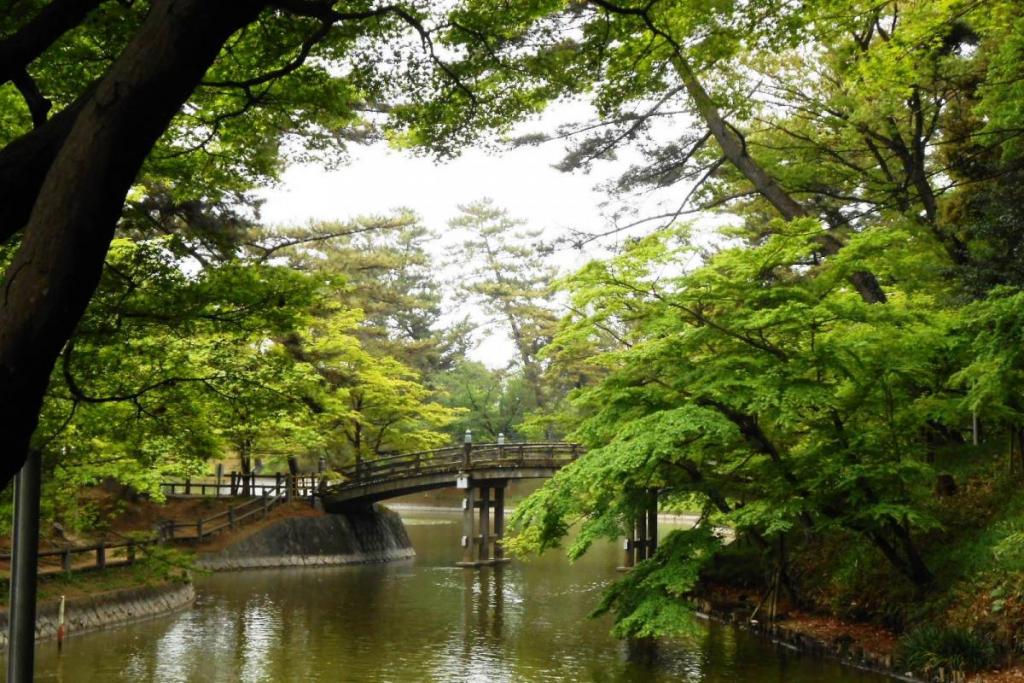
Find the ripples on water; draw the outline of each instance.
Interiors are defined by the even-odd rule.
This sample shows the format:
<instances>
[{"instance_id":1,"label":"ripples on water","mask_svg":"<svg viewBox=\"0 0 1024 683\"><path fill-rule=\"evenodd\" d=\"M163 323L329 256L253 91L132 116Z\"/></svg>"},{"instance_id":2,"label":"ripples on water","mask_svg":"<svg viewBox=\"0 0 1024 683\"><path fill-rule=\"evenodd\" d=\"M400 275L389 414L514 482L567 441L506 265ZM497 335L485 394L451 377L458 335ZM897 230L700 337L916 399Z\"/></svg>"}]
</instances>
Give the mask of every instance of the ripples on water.
<instances>
[{"instance_id":1,"label":"ripples on water","mask_svg":"<svg viewBox=\"0 0 1024 683\"><path fill-rule=\"evenodd\" d=\"M616 543L596 548L572 566L558 553L496 569L466 570L451 566L460 553L458 520L418 513L408 527L419 557L414 561L372 566L270 570L217 574L197 580L198 601L191 611L121 629L69 638L61 657L51 642L38 647L39 680L68 682L153 681L176 683L353 681L398 683L447 682L527 683L582 681L602 683L647 682L723 683L739 681L791 683L866 683L886 680L779 649L723 626L703 625L692 640L660 643L655 662L630 659L626 645L608 636L609 621L586 618L603 589L614 577L619 551Z\"/></svg>"}]
</instances>

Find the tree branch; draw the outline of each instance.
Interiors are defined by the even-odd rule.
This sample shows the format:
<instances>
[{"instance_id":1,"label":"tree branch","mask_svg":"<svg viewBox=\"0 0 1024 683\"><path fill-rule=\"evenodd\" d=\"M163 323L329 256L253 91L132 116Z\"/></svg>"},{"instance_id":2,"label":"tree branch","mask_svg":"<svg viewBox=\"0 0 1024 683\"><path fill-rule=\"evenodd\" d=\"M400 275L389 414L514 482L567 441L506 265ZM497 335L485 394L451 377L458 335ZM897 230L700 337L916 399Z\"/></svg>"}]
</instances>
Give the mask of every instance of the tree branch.
<instances>
[{"instance_id":1,"label":"tree branch","mask_svg":"<svg viewBox=\"0 0 1024 683\"><path fill-rule=\"evenodd\" d=\"M82 23L88 14L106 0L52 0L33 18L13 34L0 41L0 84L13 80L65 33Z\"/></svg>"}]
</instances>

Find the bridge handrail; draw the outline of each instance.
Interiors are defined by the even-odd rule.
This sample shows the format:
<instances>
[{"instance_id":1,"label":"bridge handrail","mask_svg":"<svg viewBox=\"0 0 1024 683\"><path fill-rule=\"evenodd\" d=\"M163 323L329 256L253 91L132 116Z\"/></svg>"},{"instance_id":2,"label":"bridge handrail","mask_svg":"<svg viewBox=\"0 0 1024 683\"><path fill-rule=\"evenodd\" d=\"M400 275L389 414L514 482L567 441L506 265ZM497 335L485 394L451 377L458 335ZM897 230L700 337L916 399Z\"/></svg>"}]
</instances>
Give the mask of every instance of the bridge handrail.
<instances>
[{"instance_id":1,"label":"bridge handrail","mask_svg":"<svg viewBox=\"0 0 1024 683\"><path fill-rule=\"evenodd\" d=\"M496 453L500 460L517 461L528 455L534 460L538 452L547 458L569 454L573 459L582 452L582 446L576 443L560 442L522 442L518 443L483 443L449 447L392 455L339 468L339 472L349 478L338 486L352 485L389 476L394 476L409 469L428 471L463 463L468 446L469 464L491 460Z\"/></svg>"}]
</instances>

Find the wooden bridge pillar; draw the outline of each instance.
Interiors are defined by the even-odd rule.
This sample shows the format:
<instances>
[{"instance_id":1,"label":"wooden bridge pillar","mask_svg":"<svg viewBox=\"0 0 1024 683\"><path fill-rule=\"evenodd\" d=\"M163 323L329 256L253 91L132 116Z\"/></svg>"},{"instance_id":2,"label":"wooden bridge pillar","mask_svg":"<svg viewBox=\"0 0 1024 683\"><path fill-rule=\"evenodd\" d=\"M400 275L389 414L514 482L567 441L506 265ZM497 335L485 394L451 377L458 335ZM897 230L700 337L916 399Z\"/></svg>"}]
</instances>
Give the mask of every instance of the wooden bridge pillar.
<instances>
[{"instance_id":1,"label":"wooden bridge pillar","mask_svg":"<svg viewBox=\"0 0 1024 683\"><path fill-rule=\"evenodd\" d=\"M462 543L463 549L462 560L456 563L459 566L473 568L507 562L503 555L501 544L504 533L504 497L507 480L486 480L476 482L470 481L463 502L463 528ZM492 489L494 494L492 506L491 501Z\"/></svg>"},{"instance_id":2,"label":"wooden bridge pillar","mask_svg":"<svg viewBox=\"0 0 1024 683\"><path fill-rule=\"evenodd\" d=\"M478 559L481 564L488 563L490 559L490 487L485 483L480 489L480 514L479 518L480 534Z\"/></svg>"},{"instance_id":3,"label":"wooden bridge pillar","mask_svg":"<svg viewBox=\"0 0 1024 683\"><path fill-rule=\"evenodd\" d=\"M648 490L647 524L646 553L646 557L649 558L653 556L658 546L658 490L653 488Z\"/></svg>"},{"instance_id":4,"label":"wooden bridge pillar","mask_svg":"<svg viewBox=\"0 0 1024 683\"><path fill-rule=\"evenodd\" d=\"M502 562L504 558L503 542L504 540L504 507L505 489L507 485L507 480L503 480L494 487L494 558L495 562Z\"/></svg>"},{"instance_id":5,"label":"wooden bridge pillar","mask_svg":"<svg viewBox=\"0 0 1024 683\"><path fill-rule=\"evenodd\" d=\"M619 571L628 571L637 563L654 556L658 543L658 489L648 489L645 493L644 507L627 526L624 547L624 558L623 565L619 567Z\"/></svg>"},{"instance_id":6,"label":"wooden bridge pillar","mask_svg":"<svg viewBox=\"0 0 1024 683\"><path fill-rule=\"evenodd\" d=\"M461 562L457 563L460 566L475 566L473 554L475 543L475 527L474 523L475 515L475 489L471 486L466 489L465 496L463 500L463 533L461 541L463 548L463 558Z\"/></svg>"},{"instance_id":7,"label":"wooden bridge pillar","mask_svg":"<svg viewBox=\"0 0 1024 683\"><path fill-rule=\"evenodd\" d=\"M644 560L647 556L646 552L647 544L647 515L643 512L639 512L636 517L634 523L636 541L635 546L635 562L638 563Z\"/></svg>"}]
</instances>

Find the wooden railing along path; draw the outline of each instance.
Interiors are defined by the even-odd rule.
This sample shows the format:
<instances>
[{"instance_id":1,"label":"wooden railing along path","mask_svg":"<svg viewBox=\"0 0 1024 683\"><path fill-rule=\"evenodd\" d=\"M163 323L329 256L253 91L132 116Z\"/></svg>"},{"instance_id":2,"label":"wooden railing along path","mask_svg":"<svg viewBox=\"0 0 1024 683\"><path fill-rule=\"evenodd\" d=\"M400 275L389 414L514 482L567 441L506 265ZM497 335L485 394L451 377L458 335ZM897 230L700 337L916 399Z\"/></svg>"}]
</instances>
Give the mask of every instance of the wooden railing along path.
<instances>
[{"instance_id":1,"label":"wooden railing along path","mask_svg":"<svg viewBox=\"0 0 1024 683\"><path fill-rule=\"evenodd\" d=\"M257 518L265 518L274 507L290 498L287 488L283 488L275 493L266 492L259 496L230 507L225 511L206 517L199 517L195 521L165 520L159 524L159 536L164 540L170 541L179 540L188 540L198 543L215 534L226 529L234 529L245 521Z\"/></svg>"},{"instance_id":2,"label":"wooden railing along path","mask_svg":"<svg viewBox=\"0 0 1024 683\"><path fill-rule=\"evenodd\" d=\"M287 487L291 487L292 495L302 497L309 497L318 492L320 478L317 474L299 475L292 475L288 473L277 473L266 475L231 473L220 481L213 478L194 479L186 478L182 481L167 481L160 484L161 489L166 495L176 497L233 497L243 495L247 489L250 496L259 496L268 493L279 493Z\"/></svg>"},{"instance_id":3,"label":"wooden railing along path","mask_svg":"<svg viewBox=\"0 0 1024 683\"><path fill-rule=\"evenodd\" d=\"M288 499L287 490L283 488L273 496L270 491L260 496L230 507L226 511L192 521L164 520L157 525L158 533L150 538L115 541L103 541L79 546L69 545L63 548L40 550L38 570L40 575L50 575L131 565L135 562L140 548L176 540L186 540L198 543L225 529L233 529L246 522L257 518L265 518L273 507ZM11 552L0 552L0 577L9 571ZM75 559L87 555L88 561Z\"/></svg>"},{"instance_id":4,"label":"wooden railing along path","mask_svg":"<svg viewBox=\"0 0 1024 683\"><path fill-rule=\"evenodd\" d=\"M139 548L160 543L159 537L144 539L129 539L113 542L101 541L96 543L79 546L68 546L63 548L39 551L39 574L44 575L96 569L103 569L108 567L129 565L135 562ZM8 567L12 556L9 552L0 553L0 563L7 563ZM91 555L91 561L75 561L75 556ZM48 561L51 558L60 558L59 565ZM123 557L117 557L119 549L124 549Z\"/></svg>"}]
</instances>

